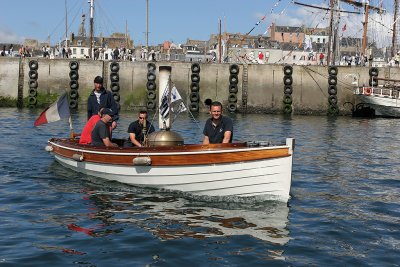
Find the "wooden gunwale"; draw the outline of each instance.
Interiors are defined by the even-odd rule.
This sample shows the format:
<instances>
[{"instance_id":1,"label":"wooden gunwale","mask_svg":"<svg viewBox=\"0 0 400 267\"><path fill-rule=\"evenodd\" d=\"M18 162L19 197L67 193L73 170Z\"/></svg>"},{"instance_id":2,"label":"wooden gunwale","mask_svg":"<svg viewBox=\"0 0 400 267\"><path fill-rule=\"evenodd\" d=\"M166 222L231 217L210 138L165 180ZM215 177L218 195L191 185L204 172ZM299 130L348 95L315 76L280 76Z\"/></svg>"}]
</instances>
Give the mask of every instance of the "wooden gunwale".
<instances>
[{"instance_id":1,"label":"wooden gunwale","mask_svg":"<svg viewBox=\"0 0 400 267\"><path fill-rule=\"evenodd\" d=\"M71 139L52 139L48 142L53 148L53 153L64 157L71 158L75 154L82 155L85 162L89 162L116 165L126 165L133 166L133 159L137 157L151 157L151 166L170 166L197 165L231 163L286 157L290 156L289 147L285 146L271 147L261 147L249 148L245 146L245 143L202 145L188 145L164 147L132 148L97 148L87 145L78 145L77 142Z\"/></svg>"}]
</instances>

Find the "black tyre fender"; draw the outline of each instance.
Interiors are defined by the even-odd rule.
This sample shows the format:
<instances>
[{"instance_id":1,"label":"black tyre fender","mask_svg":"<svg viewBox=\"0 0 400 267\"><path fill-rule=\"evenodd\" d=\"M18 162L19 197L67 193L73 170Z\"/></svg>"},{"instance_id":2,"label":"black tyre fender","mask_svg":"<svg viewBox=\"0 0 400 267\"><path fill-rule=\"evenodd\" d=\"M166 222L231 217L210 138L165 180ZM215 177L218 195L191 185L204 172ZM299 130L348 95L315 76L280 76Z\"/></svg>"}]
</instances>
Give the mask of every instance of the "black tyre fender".
<instances>
[{"instance_id":1,"label":"black tyre fender","mask_svg":"<svg viewBox=\"0 0 400 267\"><path fill-rule=\"evenodd\" d=\"M155 90L156 88L156 83L153 81L148 81L146 85L146 88L149 90Z\"/></svg>"},{"instance_id":2,"label":"black tyre fender","mask_svg":"<svg viewBox=\"0 0 400 267\"><path fill-rule=\"evenodd\" d=\"M234 93L230 93L228 97L228 101L231 103L236 103L237 101L237 95Z\"/></svg>"},{"instance_id":3,"label":"black tyre fender","mask_svg":"<svg viewBox=\"0 0 400 267\"><path fill-rule=\"evenodd\" d=\"M239 66L236 64L231 64L229 68L230 74L236 74L236 76L239 72Z\"/></svg>"},{"instance_id":4,"label":"black tyre fender","mask_svg":"<svg viewBox=\"0 0 400 267\"><path fill-rule=\"evenodd\" d=\"M229 93L236 93L234 94L238 93L238 85L236 84L230 84L229 87Z\"/></svg>"},{"instance_id":5,"label":"black tyre fender","mask_svg":"<svg viewBox=\"0 0 400 267\"><path fill-rule=\"evenodd\" d=\"M199 83L200 81L200 75L197 73L192 73L191 76L191 81L194 82L195 82Z\"/></svg>"},{"instance_id":6,"label":"black tyre fender","mask_svg":"<svg viewBox=\"0 0 400 267\"><path fill-rule=\"evenodd\" d=\"M78 103L77 100L73 99L70 99L69 106L71 109L76 109L78 107Z\"/></svg>"},{"instance_id":7,"label":"black tyre fender","mask_svg":"<svg viewBox=\"0 0 400 267\"><path fill-rule=\"evenodd\" d=\"M236 103L229 103L228 106L228 111L232 113L235 112L236 112L237 108Z\"/></svg>"},{"instance_id":8,"label":"black tyre fender","mask_svg":"<svg viewBox=\"0 0 400 267\"><path fill-rule=\"evenodd\" d=\"M77 70L71 70L69 74L70 79L73 80L77 80L79 79L79 75Z\"/></svg>"},{"instance_id":9,"label":"black tyre fender","mask_svg":"<svg viewBox=\"0 0 400 267\"><path fill-rule=\"evenodd\" d=\"M31 105L36 105L37 103L37 98L35 97L30 96L28 99L28 104Z\"/></svg>"},{"instance_id":10,"label":"black tyre fender","mask_svg":"<svg viewBox=\"0 0 400 267\"><path fill-rule=\"evenodd\" d=\"M200 88L199 84L196 82L192 82L190 86L191 92L198 92Z\"/></svg>"},{"instance_id":11,"label":"black tyre fender","mask_svg":"<svg viewBox=\"0 0 400 267\"><path fill-rule=\"evenodd\" d=\"M148 100L146 105L147 109L152 110L154 110L156 106L156 102L153 100Z\"/></svg>"},{"instance_id":12,"label":"black tyre fender","mask_svg":"<svg viewBox=\"0 0 400 267\"><path fill-rule=\"evenodd\" d=\"M120 86L118 82L115 82L111 83L111 91L114 92L119 92L120 88Z\"/></svg>"},{"instance_id":13,"label":"black tyre fender","mask_svg":"<svg viewBox=\"0 0 400 267\"><path fill-rule=\"evenodd\" d=\"M79 96L78 90L74 89L71 89L69 93L71 99L77 99Z\"/></svg>"},{"instance_id":14,"label":"black tyre fender","mask_svg":"<svg viewBox=\"0 0 400 267\"><path fill-rule=\"evenodd\" d=\"M36 80L30 79L29 82L29 87L32 88L37 88L38 86L38 82Z\"/></svg>"},{"instance_id":15,"label":"black tyre fender","mask_svg":"<svg viewBox=\"0 0 400 267\"><path fill-rule=\"evenodd\" d=\"M151 62L147 64L148 73L149 72L155 72L156 70L156 65L153 63Z\"/></svg>"},{"instance_id":16,"label":"black tyre fender","mask_svg":"<svg viewBox=\"0 0 400 267\"><path fill-rule=\"evenodd\" d=\"M292 75L293 71L293 67L289 65L285 65L283 68L284 75L290 75L288 76Z\"/></svg>"},{"instance_id":17,"label":"black tyre fender","mask_svg":"<svg viewBox=\"0 0 400 267\"><path fill-rule=\"evenodd\" d=\"M330 95L336 95L337 93L337 89L336 85L330 85L328 89L329 96Z\"/></svg>"},{"instance_id":18,"label":"black tyre fender","mask_svg":"<svg viewBox=\"0 0 400 267\"><path fill-rule=\"evenodd\" d=\"M283 99L283 103L286 104L290 105L291 103L292 105L292 96L290 95L285 95Z\"/></svg>"},{"instance_id":19,"label":"black tyre fender","mask_svg":"<svg viewBox=\"0 0 400 267\"><path fill-rule=\"evenodd\" d=\"M337 83L337 77L332 75L330 76L329 76L328 80L328 84L331 85L336 85Z\"/></svg>"},{"instance_id":20,"label":"black tyre fender","mask_svg":"<svg viewBox=\"0 0 400 267\"><path fill-rule=\"evenodd\" d=\"M372 76L378 76L379 74L379 69L377 67L373 67L369 69L369 75Z\"/></svg>"},{"instance_id":21,"label":"black tyre fender","mask_svg":"<svg viewBox=\"0 0 400 267\"><path fill-rule=\"evenodd\" d=\"M328 71L329 75L336 76L337 76L338 72L338 68L335 66L330 66L328 69Z\"/></svg>"},{"instance_id":22,"label":"black tyre fender","mask_svg":"<svg viewBox=\"0 0 400 267\"><path fill-rule=\"evenodd\" d=\"M291 95L293 93L293 89L291 85L286 85L284 88L284 94L287 95Z\"/></svg>"},{"instance_id":23,"label":"black tyre fender","mask_svg":"<svg viewBox=\"0 0 400 267\"><path fill-rule=\"evenodd\" d=\"M111 62L110 65L110 70L113 72L118 72L120 68L119 63L114 61L115 62Z\"/></svg>"},{"instance_id":24,"label":"black tyre fender","mask_svg":"<svg viewBox=\"0 0 400 267\"><path fill-rule=\"evenodd\" d=\"M147 94L147 99L150 100L155 100L156 98L156 92L154 91L148 91Z\"/></svg>"},{"instance_id":25,"label":"black tyre fender","mask_svg":"<svg viewBox=\"0 0 400 267\"><path fill-rule=\"evenodd\" d=\"M291 114L293 109L292 110L292 105L287 104L285 105L284 106L284 113L287 114Z\"/></svg>"},{"instance_id":26,"label":"black tyre fender","mask_svg":"<svg viewBox=\"0 0 400 267\"><path fill-rule=\"evenodd\" d=\"M150 72L150 70L147 74L147 80L150 81L155 81L156 80L156 76L155 72Z\"/></svg>"},{"instance_id":27,"label":"black tyre fender","mask_svg":"<svg viewBox=\"0 0 400 267\"><path fill-rule=\"evenodd\" d=\"M199 110L199 106L198 102L191 102L189 106L190 111L193 112L198 112Z\"/></svg>"},{"instance_id":28,"label":"black tyre fender","mask_svg":"<svg viewBox=\"0 0 400 267\"><path fill-rule=\"evenodd\" d=\"M191 69L192 73L199 73L200 71L200 64L198 63L194 63L191 65Z\"/></svg>"},{"instance_id":29,"label":"black tyre fender","mask_svg":"<svg viewBox=\"0 0 400 267\"><path fill-rule=\"evenodd\" d=\"M119 102L120 100L120 94L117 92L113 92L112 95L113 93L113 97L116 102Z\"/></svg>"},{"instance_id":30,"label":"black tyre fender","mask_svg":"<svg viewBox=\"0 0 400 267\"><path fill-rule=\"evenodd\" d=\"M29 92L29 96L32 97L36 97L37 95L37 90L33 88L30 88L28 92Z\"/></svg>"},{"instance_id":31,"label":"black tyre fender","mask_svg":"<svg viewBox=\"0 0 400 267\"><path fill-rule=\"evenodd\" d=\"M29 61L29 66L30 70L37 70L38 68L38 62L36 60L33 60Z\"/></svg>"},{"instance_id":32,"label":"black tyre fender","mask_svg":"<svg viewBox=\"0 0 400 267\"><path fill-rule=\"evenodd\" d=\"M119 74L117 73L112 73L111 72L110 77L111 82L118 82L119 80Z\"/></svg>"},{"instance_id":33,"label":"black tyre fender","mask_svg":"<svg viewBox=\"0 0 400 267\"><path fill-rule=\"evenodd\" d=\"M286 75L285 75L283 79L284 85L292 85L293 81L293 80L292 76Z\"/></svg>"},{"instance_id":34,"label":"black tyre fender","mask_svg":"<svg viewBox=\"0 0 400 267\"><path fill-rule=\"evenodd\" d=\"M69 84L70 84L70 89L78 89L79 88L79 84L78 81L74 80L71 80Z\"/></svg>"},{"instance_id":35,"label":"black tyre fender","mask_svg":"<svg viewBox=\"0 0 400 267\"><path fill-rule=\"evenodd\" d=\"M238 84L238 75L236 74L230 74L229 79L229 83L232 84Z\"/></svg>"},{"instance_id":36,"label":"black tyre fender","mask_svg":"<svg viewBox=\"0 0 400 267\"><path fill-rule=\"evenodd\" d=\"M337 98L337 96L335 95L330 95L328 98L328 100L329 104L334 105L336 105L338 101Z\"/></svg>"},{"instance_id":37,"label":"black tyre fender","mask_svg":"<svg viewBox=\"0 0 400 267\"><path fill-rule=\"evenodd\" d=\"M193 102L199 102L199 93L197 92L191 92L190 95L190 101Z\"/></svg>"},{"instance_id":38,"label":"black tyre fender","mask_svg":"<svg viewBox=\"0 0 400 267\"><path fill-rule=\"evenodd\" d=\"M29 78L32 79L36 79L34 80L38 79L38 72L35 70L30 70L28 74Z\"/></svg>"},{"instance_id":39,"label":"black tyre fender","mask_svg":"<svg viewBox=\"0 0 400 267\"><path fill-rule=\"evenodd\" d=\"M338 115L339 111L339 109L337 105L330 105L328 108L328 114L331 115Z\"/></svg>"},{"instance_id":40,"label":"black tyre fender","mask_svg":"<svg viewBox=\"0 0 400 267\"><path fill-rule=\"evenodd\" d=\"M76 61L73 61L69 62L70 71L71 70L78 70L79 68L79 63Z\"/></svg>"}]
</instances>

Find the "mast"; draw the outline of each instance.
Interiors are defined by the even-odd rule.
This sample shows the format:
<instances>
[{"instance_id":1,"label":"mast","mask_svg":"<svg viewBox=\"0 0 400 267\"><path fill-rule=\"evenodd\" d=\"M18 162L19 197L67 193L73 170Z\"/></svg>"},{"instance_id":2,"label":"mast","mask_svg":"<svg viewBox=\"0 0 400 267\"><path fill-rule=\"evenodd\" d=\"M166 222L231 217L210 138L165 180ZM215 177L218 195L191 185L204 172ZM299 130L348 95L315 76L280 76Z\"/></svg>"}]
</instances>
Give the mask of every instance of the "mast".
<instances>
[{"instance_id":1,"label":"mast","mask_svg":"<svg viewBox=\"0 0 400 267\"><path fill-rule=\"evenodd\" d=\"M399 15L399 2L400 1L396 0L394 2L394 9L393 26L392 45L391 56L394 57L397 52L395 51L398 49L397 45L398 47L397 37L398 39L397 32L397 25L396 27L398 17Z\"/></svg>"},{"instance_id":2,"label":"mast","mask_svg":"<svg viewBox=\"0 0 400 267\"><path fill-rule=\"evenodd\" d=\"M89 53L89 57L92 58L93 40L94 28L93 30L94 24L94 17L93 19L94 11L94 0L90 0L90 44Z\"/></svg>"},{"instance_id":3,"label":"mast","mask_svg":"<svg viewBox=\"0 0 400 267\"><path fill-rule=\"evenodd\" d=\"M146 0L146 49L148 54L148 33L149 35L148 26L149 26L148 23L148 9L149 11L148 6L148 0ZM147 55L146 56L147 58Z\"/></svg>"},{"instance_id":4,"label":"mast","mask_svg":"<svg viewBox=\"0 0 400 267\"><path fill-rule=\"evenodd\" d=\"M364 11L365 9L365 18L363 30L363 37L362 50L361 52L365 55L366 55L367 41L367 35L368 25L369 7L369 1L366 1Z\"/></svg>"},{"instance_id":5,"label":"mast","mask_svg":"<svg viewBox=\"0 0 400 267\"><path fill-rule=\"evenodd\" d=\"M68 22L67 17L68 19L67 12L67 4L66 0L65 1L65 48L67 51L67 41L68 35L67 37L68 31Z\"/></svg>"},{"instance_id":6,"label":"mast","mask_svg":"<svg viewBox=\"0 0 400 267\"><path fill-rule=\"evenodd\" d=\"M219 45L219 63L223 62L221 61L222 53L222 47L221 32L221 18L219 21L219 37L218 41Z\"/></svg>"},{"instance_id":7,"label":"mast","mask_svg":"<svg viewBox=\"0 0 400 267\"><path fill-rule=\"evenodd\" d=\"M327 63L327 65L334 65L331 63L335 61L334 58L333 46L332 44L334 41L333 34L333 19L334 21L333 13L335 4L335 0L330 0L330 20L329 29L328 44Z\"/></svg>"}]
</instances>

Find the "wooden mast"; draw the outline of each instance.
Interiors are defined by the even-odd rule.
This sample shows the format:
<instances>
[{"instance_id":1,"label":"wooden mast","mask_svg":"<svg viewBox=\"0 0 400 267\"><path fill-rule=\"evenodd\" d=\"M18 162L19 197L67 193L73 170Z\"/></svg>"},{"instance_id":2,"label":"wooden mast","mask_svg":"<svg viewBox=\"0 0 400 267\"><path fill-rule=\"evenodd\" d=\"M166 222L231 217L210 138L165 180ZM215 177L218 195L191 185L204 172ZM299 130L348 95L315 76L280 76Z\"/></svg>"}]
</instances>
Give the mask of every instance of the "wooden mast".
<instances>
[{"instance_id":1,"label":"wooden mast","mask_svg":"<svg viewBox=\"0 0 400 267\"><path fill-rule=\"evenodd\" d=\"M90 40L89 57L92 58L93 58L92 54L93 48L93 44L94 26L94 0L90 0Z\"/></svg>"},{"instance_id":2,"label":"wooden mast","mask_svg":"<svg viewBox=\"0 0 400 267\"><path fill-rule=\"evenodd\" d=\"M398 47L397 38L398 38L397 33L397 26L396 26L399 14L399 1L397 0L395 0L394 5L394 13L393 22L393 26L392 31L393 29L392 39L392 43L391 56L394 57L397 52Z\"/></svg>"}]
</instances>

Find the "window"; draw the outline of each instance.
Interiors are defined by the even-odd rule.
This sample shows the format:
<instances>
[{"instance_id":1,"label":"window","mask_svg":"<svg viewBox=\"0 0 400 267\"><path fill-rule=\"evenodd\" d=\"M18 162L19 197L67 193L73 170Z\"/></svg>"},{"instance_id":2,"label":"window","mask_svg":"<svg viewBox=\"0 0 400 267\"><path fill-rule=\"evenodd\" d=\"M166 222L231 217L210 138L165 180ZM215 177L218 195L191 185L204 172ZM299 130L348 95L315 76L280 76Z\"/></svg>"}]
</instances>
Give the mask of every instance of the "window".
<instances>
[{"instance_id":1,"label":"window","mask_svg":"<svg viewBox=\"0 0 400 267\"><path fill-rule=\"evenodd\" d=\"M77 42L77 46L82 46L82 40L78 40Z\"/></svg>"},{"instance_id":2,"label":"window","mask_svg":"<svg viewBox=\"0 0 400 267\"><path fill-rule=\"evenodd\" d=\"M320 38L317 38L317 43L320 43Z\"/></svg>"},{"instance_id":3,"label":"window","mask_svg":"<svg viewBox=\"0 0 400 267\"><path fill-rule=\"evenodd\" d=\"M72 50L72 54L76 54L76 48L73 48Z\"/></svg>"},{"instance_id":4,"label":"window","mask_svg":"<svg viewBox=\"0 0 400 267\"><path fill-rule=\"evenodd\" d=\"M293 55L293 60L296 60L296 55Z\"/></svg>"},{"instance_id":5,"label":"window","mask_svg":"<svg viewBox=\"0 0 400 267\"><path fill-rule=\"evenodd\" d=\"M84 49L81 49L80 53L83 55L85 54L84 51Z\"/></svg>"}]
</instances>

